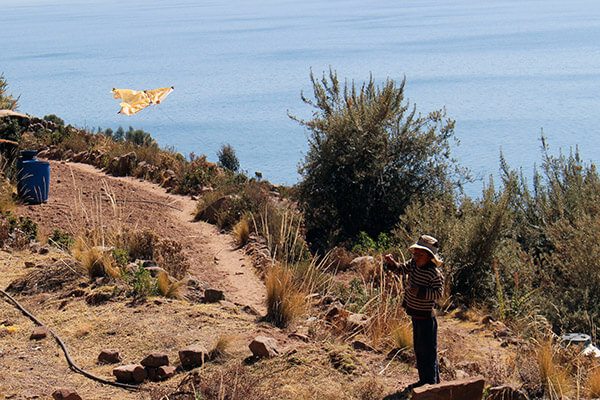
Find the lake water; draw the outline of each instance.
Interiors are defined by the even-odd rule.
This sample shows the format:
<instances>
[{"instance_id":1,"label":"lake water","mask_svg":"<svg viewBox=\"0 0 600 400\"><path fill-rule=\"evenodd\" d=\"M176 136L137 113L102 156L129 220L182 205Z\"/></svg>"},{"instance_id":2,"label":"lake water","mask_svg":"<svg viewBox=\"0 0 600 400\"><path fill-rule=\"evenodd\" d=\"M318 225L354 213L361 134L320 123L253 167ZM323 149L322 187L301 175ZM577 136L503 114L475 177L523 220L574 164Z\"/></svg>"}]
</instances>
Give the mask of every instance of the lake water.
<instances>
[{"instance_id":1,"label":"lake water","mask_svg":"<svg viewBox=\"0 0 600 400\"><path fill-rule=\"evenodd\" d=\"M513 0L502 1L402 0L254 1L142 0L119 1L111 0L0 0L0 71L8 78L10 92L20 95L20 110L35 115L57 114L74 125L90 127L132 126L150 131L160 144L172 146L184 153L207 154L212 161L221 145L228 142L235 147L243 168L252 173L258 169L272 182L291 184L298 180L297 166L306 150L307 133L287 116L288 112L306 118L311 112L300 100L300 91L310 92L309 71L319 74L332 66L342 76L362 82L372 73L376 80L407 78L406 94L423 113L442 107L457 121L456 135L462 144L454 149L455 156L479 178L497 173L500 149L512 166L522 166L527 174L540 159L539 137L542 127L553 149L579 145L584 160L600 161L599 117L600 105L600 1ZM175 85L175 90L163 104L130 117L115 114L119 103L109 94L113 86L142 89ZM477 195L482 181L470 185L467 191Z\"/></svg>"}]
</instances>

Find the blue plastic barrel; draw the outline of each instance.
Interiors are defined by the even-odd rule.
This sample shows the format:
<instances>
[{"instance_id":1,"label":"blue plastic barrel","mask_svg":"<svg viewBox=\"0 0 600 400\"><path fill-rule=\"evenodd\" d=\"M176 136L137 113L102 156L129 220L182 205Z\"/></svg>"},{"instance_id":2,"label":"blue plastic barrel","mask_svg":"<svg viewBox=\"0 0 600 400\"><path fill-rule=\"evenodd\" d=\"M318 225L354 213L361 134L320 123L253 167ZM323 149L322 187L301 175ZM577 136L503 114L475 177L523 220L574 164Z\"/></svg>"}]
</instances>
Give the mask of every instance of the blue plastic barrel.
<instances>
[{"instance_id":1,"label":"blue plastic barrel","mask_svg":"<svg viewBox=\"0 0 600 400\"><path fill-rule=\"evenodd\" d=\"M31 204L38 204L47 202L49 193L50 179L50 166L48 162L39 160L35 157L38 151L30 150L26 150L20 152L21 156L17 161L17 189L19 197L26 203Z\"/></svg>"}]
</instances>

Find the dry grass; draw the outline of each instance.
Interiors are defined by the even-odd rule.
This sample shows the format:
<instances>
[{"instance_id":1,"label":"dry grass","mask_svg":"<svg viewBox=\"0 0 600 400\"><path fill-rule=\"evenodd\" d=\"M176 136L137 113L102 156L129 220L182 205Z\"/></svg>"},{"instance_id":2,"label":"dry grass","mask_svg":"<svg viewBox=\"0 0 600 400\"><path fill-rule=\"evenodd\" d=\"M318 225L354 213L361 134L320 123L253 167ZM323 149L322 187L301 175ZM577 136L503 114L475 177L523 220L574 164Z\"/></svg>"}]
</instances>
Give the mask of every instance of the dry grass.
<instances>
[{"instance_id":1,"label":"dry grass","mask_svg":"<svg viewBox=\"0 0 600 400\"><path fill-rule=\"evenodd\" d=\"M600 368L596 367L589 372L587 377L586 384L587 393L590 398L600 398Z\"/></svg>"},{"instance_id":2,"label":"dry grass","mask_svg":"<svg viewBox=\"0 0 600 400\"><path fill-rule=\"evenodd\" d=\"M308 305L305 294L301 292L295 282L293 272L288 268L275 263L268 271L266 275L265 284L267 292L267 319L279 327L286 327L306 312Z\"/></svg>"},{"instance_id":3,"label":"dry grass","mask_svg":"<svg viewBox=\"0 0 600 400\"><path fill-rule=\"evenodd\" d=\"M232 230L233 235L236 243L239 247L241 247L247 244L249 239L250 233L250 224L248 218L243 217L234 226Z\"/></svg>"},{"instance_id":4,"label":"dry grass","mask_svg":"<svg viewBox=\"0 0 600 400\"><path fill-rule=\"evenodd\" d=\"M115 279L121 277L121 271L112 256L111 251L99 246L90 246L81 236L75 240L72 251L73 256L80 261L83 267L91 278L98 277L109 276Z\"/></svg>"},{"instance_id":5,"label":"dry grass","mask_svg":"<svg viewBox=\"0 0 600 400\"><path fill-rule=\"evenodd\" d=\"M552 340L547 339L539 343L536 353L542 383L545 389L546 394L552 399L561 399L569 395L573 387L571 378L567 370L556 362L556 355L557 349Z\"/></svg>"},{"instance_id":6,"label":"dry grass","mask_svg":"<svg viewBox=\"0 0 600 400\"><path fill-rule=\"evenodd\" d=\"M229 335L220 335L213 347L209 352L209 360L220 360L225 358L228 354L227 350L232 345L233 337Z\"/></svg>"},{"instance_id":7,"label":"dry grass","mask_svg":"<svg viewBox=\"0 0 600 400\"><path fill-rule=\"evenodd\" d=\"M16 207L16 204L13 197L13 188L8 181L9 180L4 180L0 172L0 213L14 211Z\"/></svg>"},{"instance_id":8,"label":"dry grass","mask_svg":"<svg viewBox=\"0 0 600 400\"><path fill-rule=\"evenodd\" d=\"M160 271L157 276L157 287L161 295L167 298L180 299L184 298L183 292L187 281L184 279L177 281L173 281L165 271Z\"/></svg>"},{"instance_id":9,"label":"dry grass","mask_svg":"<svg viewBox=\"0 0 600 400\"><path fill-rule=\"evenodd\" d=\"M400 305L400 285L394 280L388 279L382 274L377 285L372 282L365 285L365 292L371 297L362 308L360 312L369 316L369 322L364 332L375 346L388 345L395 346L391 341L391 337L392 333L407 316Z\"/></svg>"},{"instance_id":10,"label":"dry grass","mask_svg":"<svg viewBox=\"0 0 600 400\"><path fill-rule=\"evenodd\" d=\"M406 322L398 322L396 326L391 330L390 337L391 343L394 348L401 349L408 349L412 348L413 344L413 339L411 325Z\"/></svg>"},{"instance_id":11,"label":"dry grass","mask_svg":"<svg viewBox=\"0 0 600 400\"><path fill-rule=\"evenodd\" d=\"M354 392L356 393L356 397L360 400L380 400L384 397L385 389L381 381L375 377L369 377L361 380L357 382L354 386Z\"/></svg>"}]
</instances>

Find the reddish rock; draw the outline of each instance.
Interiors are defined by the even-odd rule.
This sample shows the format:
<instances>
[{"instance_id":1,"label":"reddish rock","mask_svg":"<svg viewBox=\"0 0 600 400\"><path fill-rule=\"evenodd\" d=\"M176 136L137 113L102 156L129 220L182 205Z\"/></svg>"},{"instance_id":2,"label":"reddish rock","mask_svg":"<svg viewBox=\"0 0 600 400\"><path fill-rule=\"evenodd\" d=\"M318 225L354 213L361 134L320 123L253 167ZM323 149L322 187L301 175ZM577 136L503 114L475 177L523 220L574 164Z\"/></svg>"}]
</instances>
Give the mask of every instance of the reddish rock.
<instances>
[{"instance_id":1,"label":"reddish rock","mask_svg":"<svg viewBox=\"0 0 600 400\"><path fill-rule=\"evenodd\" d=\"M204 362L207 358L208 352L205 348L199 345L193 345L179 351L179 357L181 364L184 369L190 369L200 367L204 364Z\"/></svg>"},{"instance_id":2,"label":"reddish rock","mask_svg":"<svg viewBox=\"0 0 600 400\"><path fill-rule=\"evenodd\" d=\"M173 366L162 366L158 368L157 373L158 380L166 380L172 378L175 374L177 369Z\"/></svg>"},{"instance_id":3,"label":"reddish rock","mask_svg":"<svg viewBox=\"0 0 600 400\"><path fill-rule=\"evenodd\" d=\"M40 340L46 338L48 334L48 329L44 326L38 326L36 327L35 327L30 336L30 340Z\"/></svg>"},{"instance_id":4,"label":"reddish rock","mask_svg":"<svg viewBox=\"0 0 600 400\"><path fill-rule=\"evenodd\" d=\"M116 378L118 382L125 383L142 383L147 377L147 372L143 366L138 364L133 364L131 365L126 365L117 367L113 369L113 374Z\"/></svg>"},{"instance_id":5,"label":"reddish rock","mask_svg":"<svg viewBox=\"0 0 600 400\"><path fill-rule=\"evenodd\" d=\"M55 400L82 400L81 396L75 391L70 389L64 388L59 388L52 393L52 398Z\"/></svg>"},{"instance_id":6,"label":"reddish rock","mask_svg":"<svg viewBox=\"0 0 600 400\"><path fill-rule=\"evenodd\" d=\"M141 361L141 365L152 368L157 368L161 366L169 365L168 355L164 353L152 353L147 356Z\"/></svg>"},{"instance_id":7,"label":"reddish rock","mask_svg":"<svg viewBox=\"0 0 600 400\"><path fill-rule=\"evenodd\" d=\"M272 338L261 336L257 336L249 345L249 347L252 352L254 356L261 358L267 358L279 356L279 352L276 340Z\"/></svg>"},{"instance_id":8,"label":"reddish rock","mask_svg":"<svg viewBox=\"0 0 600 400\"><path fill-rule=\"evenodd\" d=\"M412 400L480 400L482 399L485 382L483 376L476 377L467 379L450 381L434 385L427 385L413 389Z\"/></svg>"},{"instance_id":9,"label":"reddish rock","mask_svg":"<svg viewBox=\"0 0 600 400\"><path fill-rule=\"evenodd\" d=\"M106 350L102 350L98 357L98 362L102 364L113 364L118 363L122 360L118 351L119 350L108 349L104 349Z\"/></svg>"}]
</instances>

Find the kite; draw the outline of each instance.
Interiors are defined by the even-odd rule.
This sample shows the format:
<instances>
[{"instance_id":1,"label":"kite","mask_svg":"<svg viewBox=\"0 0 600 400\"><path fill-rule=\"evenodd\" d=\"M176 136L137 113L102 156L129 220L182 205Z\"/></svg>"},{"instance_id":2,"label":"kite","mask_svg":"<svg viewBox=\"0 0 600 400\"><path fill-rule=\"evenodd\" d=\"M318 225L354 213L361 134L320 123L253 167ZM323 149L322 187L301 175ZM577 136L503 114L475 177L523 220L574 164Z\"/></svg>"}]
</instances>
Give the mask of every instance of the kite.
<instances>
[{"instance_id":1,"label":"kite","mask_svg":"<svg viewBox=\"0 0 600 400\"><path fill-rule=\"evenodd\" d=\"M112 91L114 99L121 99L122 101L120 104L121 108L118 113L128 115L132 115L151 105L159 104L174 90L173 86L166 88L162 88L138 91L129 89L119 89L113 88Z\"/></svg>"}]
</instances>

